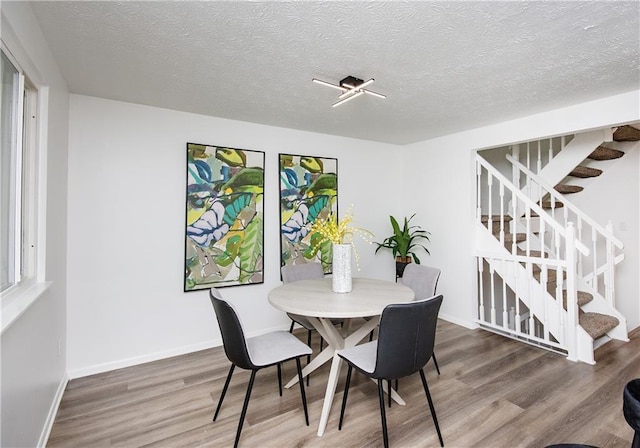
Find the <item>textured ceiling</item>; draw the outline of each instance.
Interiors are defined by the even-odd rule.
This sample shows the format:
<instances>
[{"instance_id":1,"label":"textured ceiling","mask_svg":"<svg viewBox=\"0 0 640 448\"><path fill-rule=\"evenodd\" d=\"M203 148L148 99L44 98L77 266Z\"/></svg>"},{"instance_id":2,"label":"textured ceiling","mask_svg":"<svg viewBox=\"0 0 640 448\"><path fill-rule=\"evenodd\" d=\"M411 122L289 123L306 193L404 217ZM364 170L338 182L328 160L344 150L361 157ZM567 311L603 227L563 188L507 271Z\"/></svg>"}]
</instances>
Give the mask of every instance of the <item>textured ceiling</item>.
<instances>
[{"instance_id":1,"label":"textured ceiling","mask_svg":"<svg viewBox=\"0 0 640 448\"><path fill-rule=\"evenodd\" d=\"M399 144L405 144L640 88L640 1L493 2L336 1L276 2L215 1L134 2L47 2L32 2L33 8L72 93L82 94L264 124ZM365 95L332 109L339 91L310 82L313 77L336 83L347 75L376 80L369 88L389 96L384 100Z\"/></svg>"}]
</instances>

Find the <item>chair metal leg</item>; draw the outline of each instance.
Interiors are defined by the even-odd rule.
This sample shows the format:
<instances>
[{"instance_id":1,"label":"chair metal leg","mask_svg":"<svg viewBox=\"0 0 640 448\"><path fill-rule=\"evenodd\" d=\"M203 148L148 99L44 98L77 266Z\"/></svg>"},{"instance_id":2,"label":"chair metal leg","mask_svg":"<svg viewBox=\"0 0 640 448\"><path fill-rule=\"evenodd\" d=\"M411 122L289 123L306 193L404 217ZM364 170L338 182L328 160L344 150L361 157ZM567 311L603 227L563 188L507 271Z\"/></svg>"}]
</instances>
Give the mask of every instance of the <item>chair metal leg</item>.
<instances>
[{"instance_id":1,"label":"chair metal leg","mask_svg":"<svg viewBox=\"0 0 640 448\"><path fill-rule=\"evenodd\" d=\"M434 362L438 375L440 375L440 371L436 358L435 353L432 353L432 358Z\"/></svg>"},{"instance_id":2,"label":"chair metal leg","mask_svg":"<svg viewBox=\"0 0 640 448\"><path fill-rule=\"evenodd\" d=\"M307 344L310 348L311 346L312 338L312 334L311 330L308 330ZM307 366L311 361L311 354L307 355ZM310 374L308 374L307 377L307 386L309 386L310 376Z\"/></svg>"},{"instance_id":3,"label":"chair metal leg","mask_svg":"<svg viewBox=\"0 0 640 448\"><path fill-rule=\"evenodd\" d=\"M243 406L238 427L236 436L234 444L234 448L237 448L242 428L246 414L250 397L256 374L257 370L252 370Z\"/></svg>"},{"instance_id":4,"label":"chair metal leg","mask_svg":"<svg viewBox=\"0 0 640 448\"><path fill-rule=\"evenodd\" d=\"M339 423L339 428L337 429L341 430L345 411L347 398L350 385L352 371L352 367L350 364L348 367L348 371L346 380L344 393L342 402L340 418Z\"/></svg>"},{"instance_id":5,"label":"chair metal leg","mask_svg":"<svg viewBox=\"0 0 640 448\"><path fill-rule=\"evenodd\" d=\"M420 373L423 385L430 409L433 420L436 428L440 443L441 447L444 447L444 444L439 426L435 410L430 393L428 387L423 369L421 368Z\"/></svg>"},{"instance_id":6,"label":"chair metal leg","mask_svg":"<svg viewBox=\"0 0 640 448\"><path fill-rule=\"evenodd\" d=\"M294 328L295 323L292 319L291 325L289 331L289 333L292 333Z\"/></svg>"},{"instance_id":7,"label":"chair metal leg","mask_svg":"<svg viewBox=\"0 0 640 448\"><path fill-rule=\"evenodd\" d=\"M216 421L216 419L221 408L222 403L228 388L235 366L236 365L232 364L229 371L224 385L221 394L213 419L213 421Z\"/></svg>"},{"instance_id":8,"label":"chair metal leg","mask_svg":"<svg viewBox=\"0 0 640 448\"><path fill-rule=\"evenodd\" d=\"M296 362L298 377L298 382L300 386L301 395L302 399L304 412L305 416L306 425L309 426L309 421L307 405L306 396L303 381L302 375L302 371L299 357L297 357Z\"/></svg>"},{"instance_id":9,"label":"chair metal leg","mask_svg":"<svg viewBox=\"0 0 640 448\"><path fill-rule=\"evenodd\" d=\"M395 381L395 389L397 393L399 389L399 382L397 378Z\"/></svg>"},{"instance_id":10,"label":"chair metal leg","mask_svg":"<svg viewBox=\"0 0 640 448\"><path fill-rule=\"evenodd\" d=\"M282 396L282 380L281 367L281 363L278 363L277 366L278 383L279 387L279 395Z\"/></svg>"},{"instance_id":11,"label":"chair metal leg","mask_svg":"<svg viewBox=\"0 0 640 448\"><path fill-rule=\"evenodd\" d=\"M383 432L383 436L384 448L388 448L389 444L388 443L388 437L386 421L385 407L383 387L382 379L378 379L378 390L380 406L381 419Z\"/></svg>"},{"instance_id":12,"label":"chair metal leg","mask_svg":"<svg viewBox=\"0 0 640 448\"><path fill-rule=\"evenodd\" d=\"M391 407L391 401L392 403L391 394L391 380L389 379L387 380L388 396L388 405L390 409Z\"/></svg>"}]
</instances>

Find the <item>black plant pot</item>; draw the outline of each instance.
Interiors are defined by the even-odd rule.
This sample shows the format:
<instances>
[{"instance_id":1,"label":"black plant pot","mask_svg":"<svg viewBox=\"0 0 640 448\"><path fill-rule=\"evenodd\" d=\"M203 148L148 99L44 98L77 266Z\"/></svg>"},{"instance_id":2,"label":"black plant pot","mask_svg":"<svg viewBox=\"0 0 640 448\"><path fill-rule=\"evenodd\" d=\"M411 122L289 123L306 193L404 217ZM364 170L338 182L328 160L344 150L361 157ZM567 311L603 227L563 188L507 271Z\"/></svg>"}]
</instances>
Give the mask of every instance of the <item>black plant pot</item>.
<instances>
[{"instance_id":1,"label":"black plant pot","mask_svg":"<svg viewBox=\"0 0 640 448\"><path fill-rule=\"evenodd\" d=\"M396 257L396 277L398 278L402 278L405 269L408 264L412 262L412 258L411 256L405 257L398 257L400 256Z\"/></svg>"}]
</instances>

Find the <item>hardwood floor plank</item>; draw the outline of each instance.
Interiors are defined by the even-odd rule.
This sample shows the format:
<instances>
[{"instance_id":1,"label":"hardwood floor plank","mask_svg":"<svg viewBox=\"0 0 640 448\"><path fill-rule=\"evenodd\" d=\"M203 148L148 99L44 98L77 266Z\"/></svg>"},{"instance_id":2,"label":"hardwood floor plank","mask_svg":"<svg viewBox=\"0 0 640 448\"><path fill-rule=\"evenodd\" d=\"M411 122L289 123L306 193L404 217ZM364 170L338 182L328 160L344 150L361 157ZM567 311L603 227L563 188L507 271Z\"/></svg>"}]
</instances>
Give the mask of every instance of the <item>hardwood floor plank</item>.
<instances>
[{"instance_id":1,"label":"hardwood floor plank","mask_svg":"<svg viewBox=\"0 0 640 448\"><path fill-rule=\"evenodd\" d=\"M439 320L435 349L442 374L438 375L430 362L425 369L446 447L500 448L529 447L541 448L551 443L568 442L593 444L602 448L630 447L633 433L622 417L622 390L627 381L640 376L640 330L631 334L629 343L611 341L596 351L594 366L569 362L563 357L481 330L470 330ZM236 369L217 422L211 422L230 363L220 347L70 381L65 392L48 441L47 447L232 447L249 376L248 372ZM299 388L295 386L278 395L276 368L258 371L240 443L240 447L382 447L382 435L376 384L354 372L343 430L337 429L346 371L342 370L325 434L320 438L316 435L329 369L328 363L312 374L306 391L311 425L305 427ZM400 394L408 405L386 408L390 445L396 448L438 447L439 443L419 376L400 379ZM284 383L295 375L295 363L286 363L283 368ZM298 329L294 334L306 342L306 332ZM319 339L314 333L313 348L317 354Z\"/></svg>"}]
</instances>

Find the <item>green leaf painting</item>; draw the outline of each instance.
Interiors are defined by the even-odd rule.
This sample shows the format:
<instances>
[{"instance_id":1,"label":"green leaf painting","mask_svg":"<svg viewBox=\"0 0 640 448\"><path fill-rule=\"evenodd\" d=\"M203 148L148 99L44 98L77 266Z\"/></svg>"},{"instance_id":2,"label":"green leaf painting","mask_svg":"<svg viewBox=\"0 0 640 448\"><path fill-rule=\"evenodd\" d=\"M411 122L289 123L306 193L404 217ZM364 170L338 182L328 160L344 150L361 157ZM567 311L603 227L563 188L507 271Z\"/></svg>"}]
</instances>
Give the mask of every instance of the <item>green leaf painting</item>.
<instances>
[{"instance_id":1,"label":"green leaf painting","mask_svg":"<svg viewBox=\"0 0 640 448\"><path fill-rule=\"evenodd\" d=\"M264 211L264 152L198 144L187 143L186 227L185 240L185 267L184 290L189 291L220 287L259 283L263 283Z\"/></svg>"},{"instance_id":2,"label":"green leaf painting","mask_svg":"<svg viewBox=\"0 0 640 448\"><path fill-rule=\"evenodd\" d=\"M313 262L321 262L326 274L331 272L332 257L330 244L313 245L320 236L310 232L311 225L319 218L327 218L329 214L337 212L338 179L337 172L337 159L285 154L279 154L280 182L280 240L281 266Z\"/></svg>"}]
</instances>

